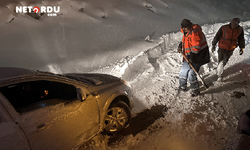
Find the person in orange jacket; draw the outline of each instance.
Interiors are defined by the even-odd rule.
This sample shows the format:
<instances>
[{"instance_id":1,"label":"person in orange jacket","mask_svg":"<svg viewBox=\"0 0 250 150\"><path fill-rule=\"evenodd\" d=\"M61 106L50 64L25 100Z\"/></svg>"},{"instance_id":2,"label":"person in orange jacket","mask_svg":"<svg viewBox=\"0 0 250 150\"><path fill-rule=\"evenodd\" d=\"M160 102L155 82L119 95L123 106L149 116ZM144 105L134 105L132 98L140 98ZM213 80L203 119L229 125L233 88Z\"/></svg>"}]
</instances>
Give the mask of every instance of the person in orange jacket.
<instances>
[{"instance_id":1,"label":"person in orange jacket","mask_svg":"<svg viewBox=\"0 0 250 150\"><path fill-rule=\"evenodd\" d=\"M218 53L218 61L217 74L218 78L217 81L223 81L222 75L223 73L224 67L233 53L235 48L238 46L239 46L239 54L242 55L244 51L243 50L245 47L244 33L243 28L239 25L240 21L240 19L238 18L233 18L231 22L229 24L225 25L222 26L217 32L212 42L212 47L211 51L214 52L216 49L216 45L219 40L218 48L219 46Z\"/></svg>"},{"instance_id":2,"label":"person in orange jacket","mask_svg":"<svg viewBox=\"0 0 250 150\"><path fill-rule=\"evenodd\" d=\"M178 49L178 52L182 52L187 58L188 60L197 72L199 72L200 67L210 61L209 49L207 43L206 38L203 32L202 33L202 28L197 24L193 24L190 20L186 19L183 19L181 23L181 31L183 34L182 41L179 45ZM193 70L185 59L183 59L183 64L180 71L179 76L179 82L180 86L179 88L184 91L187 91L187 80L188 78L190 84L191 90L191 96L193 97L199 95L200 91L199 90L199 85L197 80L197 76L194 70Z\"/></svg>"}]
</instances>

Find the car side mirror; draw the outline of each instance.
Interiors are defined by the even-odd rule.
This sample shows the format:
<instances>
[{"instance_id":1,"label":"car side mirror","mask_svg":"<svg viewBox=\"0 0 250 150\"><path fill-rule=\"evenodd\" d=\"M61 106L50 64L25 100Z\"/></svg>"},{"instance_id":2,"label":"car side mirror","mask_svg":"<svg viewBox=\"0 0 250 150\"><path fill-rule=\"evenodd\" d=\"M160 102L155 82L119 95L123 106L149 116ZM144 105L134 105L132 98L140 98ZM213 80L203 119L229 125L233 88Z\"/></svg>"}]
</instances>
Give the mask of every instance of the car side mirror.
<instances>
[{"instance_id":1,"label":"car side mirror","mask_svg":"<svg viewBox=\"0 0 250 150\"><path fill-rule=\"evenodd\" d=\"M82 90L81 88L76 88L77 95L77 99L82 102L86 99L86 95Z\"/></svg>"}]
</instances>

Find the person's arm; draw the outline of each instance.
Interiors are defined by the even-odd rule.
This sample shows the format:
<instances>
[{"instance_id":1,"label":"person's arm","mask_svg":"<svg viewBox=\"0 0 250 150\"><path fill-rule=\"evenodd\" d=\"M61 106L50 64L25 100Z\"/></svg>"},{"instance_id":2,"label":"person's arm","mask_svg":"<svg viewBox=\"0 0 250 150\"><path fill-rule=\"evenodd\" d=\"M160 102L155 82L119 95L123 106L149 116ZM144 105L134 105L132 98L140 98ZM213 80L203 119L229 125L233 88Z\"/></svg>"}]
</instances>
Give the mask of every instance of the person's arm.
<instances>
[{"instance_id":1,"label":"person's arm","mask_svg":"<svg viewBox=\"0 0 250 150\"><path fill-rule=\"evenodd\" d=\"M238 38L238 42L240 49L245 48L245 44L244 35L243 27L242 30L242 31Z\"/></svg>"},{"instance_id":2,"label":"person's arm","mask_svg":"<svg viewBox=\"0 0 250 150\"><path fill-rule=\"evenodd\" d=\"M182 42L180 42L178 48L181 48L182 50Z\"/></svg>"},{"instance_id":3,"label":"person's arm","mask_svg":"<svg viewBox=\"0 0 250 150\"><path fill-rule=\"evenodd\" d=\"M200 31L196 32L198 31L193 31L192 35L191 36L191 41L190 39L191 43L190 42L191 46L191 51L188 57L187 57L191 64L193 62L195 58L195 54L198 54L200 51L200 47L201 49L200 45L203 37L202 36L202 32Z\"/></svg>"},{"instance_id":4,"label":"person's arm","mask_svg":"<svg viewBox=\"0 0 250 150\"><path fill-rule=\"evenodd\" d=\"M178 46L177 50L179 53L182 52L182 42L180 42Z\"/></svg>"},{"instance_id":5,"label":"person's arm","mask_svg":"<svg viewBox=\"0 0 250 150\"><path fill-rule=\"evenodd\" d=\"M212 42L212 46L215 47L218 41L219 41L223 34L222 27L217 31L217 32Z\"/></svg>"},{"instance_id":6,"label":"person's arm","mask_svg":"<svg viewBox=\"0 0 250 150\"><path fill-rule=\"evenodd\" d=\"M191 46L192 44L191 48L191 52L197 54L199 53L201 47L200 46L202 39L203 41L202 32L200 31L196 32L198 31L193 31L191 38Z\"/></svg>"}]
</instances>

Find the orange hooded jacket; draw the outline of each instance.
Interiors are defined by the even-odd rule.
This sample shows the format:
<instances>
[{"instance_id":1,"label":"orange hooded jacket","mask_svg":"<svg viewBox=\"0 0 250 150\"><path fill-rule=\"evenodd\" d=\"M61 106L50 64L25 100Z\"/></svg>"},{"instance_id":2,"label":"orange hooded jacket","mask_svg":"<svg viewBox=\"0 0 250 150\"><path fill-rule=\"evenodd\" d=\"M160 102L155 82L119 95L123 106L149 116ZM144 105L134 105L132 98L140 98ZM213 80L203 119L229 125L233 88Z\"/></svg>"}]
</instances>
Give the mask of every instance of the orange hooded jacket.
<instances>
[{"instance_id":1,"label":"orange hooded jacket","mask_svg":"<svg viewBox=\"0 0 250 150\"><path fill-rule=\"evenodd\" d=\"M210 57L209 50L206 39L201 27L199 25L195 24L195 26L193 23L191 30L187 33L185 33L184 32L181 28L181 32L184 33L182 41L179 45L179 48L182 48L183 52L192 63L198 63L202 65L210 62ZM183 60L184 62L184 57Z\"/></svg>"},{"instance_id":2,"label":"orange hooded jacket","mask_svg":"<svg viewBox=\"0 0 250 150\"><path fill-rule=\"evenodd\" d=\"M199 25L195 24L194 26L193 24L191 30L187 33L183 35L182 42L182 47L183 51L186 56L189 56L191 52L197 54L203 49L207 47L208 46L207 43L204 33L202 31L201 27ZM184 33L184 32L181 28L181 32Z\"/></svg>"}]
</instances>

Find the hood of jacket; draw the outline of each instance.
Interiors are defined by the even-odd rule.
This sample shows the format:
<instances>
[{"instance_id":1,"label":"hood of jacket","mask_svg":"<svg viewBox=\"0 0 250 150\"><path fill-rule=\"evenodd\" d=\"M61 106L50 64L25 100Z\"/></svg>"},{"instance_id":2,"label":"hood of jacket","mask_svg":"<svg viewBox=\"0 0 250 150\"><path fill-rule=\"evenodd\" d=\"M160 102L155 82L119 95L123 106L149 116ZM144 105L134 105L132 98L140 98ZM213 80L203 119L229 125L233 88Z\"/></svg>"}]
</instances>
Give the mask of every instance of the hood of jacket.
<instances>
[{"instance_id":1,"label":"hood of jacket","mask_svg":"<svg viewBox=\"0 0 250 150\"><path fill-rule=\"evenodd\" d=\"M193 24L192 27L191 31L195 30L198 31L202 31L202 28L197 24ZM184 33L183 29L181 27L181 32Z\"/></svg>"}]
</instances>

